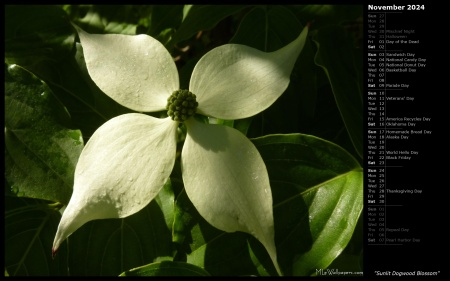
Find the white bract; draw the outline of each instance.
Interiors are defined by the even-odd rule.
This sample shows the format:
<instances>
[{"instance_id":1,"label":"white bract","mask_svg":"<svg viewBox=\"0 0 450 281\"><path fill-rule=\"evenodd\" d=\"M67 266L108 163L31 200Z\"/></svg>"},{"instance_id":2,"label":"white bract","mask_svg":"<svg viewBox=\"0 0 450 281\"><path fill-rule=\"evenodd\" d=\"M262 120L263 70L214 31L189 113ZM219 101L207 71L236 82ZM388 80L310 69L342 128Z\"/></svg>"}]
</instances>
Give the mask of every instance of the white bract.
<instances>
[{"instance_id":1,"label":"white bract","mask_svg":"<svg viewBox=\"0 0 450 281\"><path fill-rule=\"evenodd\" d=\"M97 129L85 146L77 163L72 197L63 214L57 231L52 250L54 255L64 240L86 222L97 219L127 217L139 211L155 198L170 176L176 157L176 138L179 122L169 118L159 119L140 113L130 113L113 118ZM197 210L206 221L218 229L228 232L242 231L253 235L265 246L279 274L275 247L272 196L266 167L257 149L247 137L231 127L204 123L189 117L184 123L187 129L187 133L181 156L182 176L186 193ZM194 69L190 80L189 91L197 97L197 114L223 119L235 120L252 116L268 108L285 90L289 84L291 71L305 43L308 31L306 26L297 39L279 50L268 53L243 45L227 44L213 49L200 59ZM77 28L83 50L88 71L93 80L103 92L122 105L139 112L153 112L165 110L168 99L174 91L179 90L179 79L176 66L170 54L160 42L146 34L136 36L112 34L103 35L89 34Z\"/></svg>"}]
</instances>

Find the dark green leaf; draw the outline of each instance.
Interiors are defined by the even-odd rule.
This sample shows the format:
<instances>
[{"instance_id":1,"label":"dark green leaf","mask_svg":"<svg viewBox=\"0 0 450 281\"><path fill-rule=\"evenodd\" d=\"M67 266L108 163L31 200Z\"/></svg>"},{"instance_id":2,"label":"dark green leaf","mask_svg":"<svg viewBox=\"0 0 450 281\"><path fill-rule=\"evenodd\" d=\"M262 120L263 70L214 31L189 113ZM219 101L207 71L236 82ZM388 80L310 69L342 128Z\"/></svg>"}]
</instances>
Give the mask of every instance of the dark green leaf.
<instances>
[{"instance_id":1,"label":"dark green leaf","mask_svg":"<svg viewBox=\"0 0 450 281\"><path fill-rule=\"evenodd\" d=\"M145 9L138 10L136 6L130 5L69 5L64 7L66 11L73 19L76 24L83 28L86 32L93 33L108 33L121 34L136 35L137 21L135 13L144 11Z\"/></svg>"},{"instance_id":2,"label":"dark green leaf","mask_svg":"<svg viewBox=\"0 0 450 281\"><path fill-rule=\"evenodd\" d=\"M286 6L291 9L304 24L309 21L312 22L314 28L319 28L328 25L333 24L331 25L341 24L341 23L355 20L363 15L363 6L358 4L359 5L344 5L346 4L333 5L329 4L321 5L314 4L314 5L292 5Z\"/></svg>"},{"instance_id":3,"label":"dark green leaf","mask_svg":"<svg viewBox=\"0 0 450 281\"><path fill-rule=\"evenodd\" d=\"M84 137L89 136L104 122L115 115L113 110L112 116L108 112L102 112L97 108L98 102L93 96L81 75L79 68L74 59L75 32L65 12L59 6L43 5L22 5L18 6L7 6L6 16L5 61L11 64L17 64L28 70L41 79L50 87L53 93L66 107L72 118L70 126L81 130Z\"/></svg>"},{"instance_id":4,"label":"dark green leaf","mask_svg":"<svg viewBox=\"0 0 450 281\"><path fill-rule=\"evenodd\" d=\"M164 30L170 28L177 28L181 24L183 17L183 5L154 5L152 8L151 24L149 33L148 34L152 36L156 36L160 34Z\"/></svg>"},{"instance_id":5,"label":"dark green leaf","mask_svg":"<svg viewBox=\"0 0 450 281\"><path fill-rule=\"evenodd\" d=\"M60 249L61 255L52 260L51 250L54 236L60 217L60 213L49 206L47 202L40 200L25 198L19 198L9 197L6 202L5 211L5 268L8 272L9 276L68 276L67 261L64 257L67 250L65 246Z\"/></svg>"},{"instance_id":6,"label":"dark green leaf","mask_svg":"<svg viewBox=\"0 0 450 281\"><path fill-rule=\"evenodd\" d=\"M265 161L269 174L274 201L275 235L279 262L286 275L310 275L314 273L316 268L326 268L344 249L352 236L363 206L363 176L362 169L354 158L346 151L334 144L312 136L297 134L277 135L263 137L253 140ZM295 269L291 268L293 260L295 260Z\"/></svg>"},{"instance_id":7,"label":"dark green leaf","mask_svg":"<svg viewBox=\"0 0 450 281\"><path fill-rule=\"evenodd\" d=\"M122 276L210 276L208 272L201 268L191 264L183 262L163 261L154 263L127 271L119 275Z\"/></svg>"},{"instance_id":8,"label":"dark green leaf","mask_svg":"<svg viewBox=\"0 0 450 281\"><path fill-rule=\"evenodd\" d=\"M83 141L79 130L70 130L61 125L61 121L69 118L63 107L58 102L47 85L25 70L14 64L6 70L5 77L5 143L6 147L5 172L6 178L17 195L68 203L72 190L74 170L83 146Z\"/></svg>"},{"instance_id":9,"label":"dark green leaf","mask_svg":"<svg viewBox=\"0 0 450 281\"><path fill-rule=\"evenodd\" d=\"M60 8L54 5L7 5L5 9L5 48L5 62L11 64L15 63L24 66L37 65L44 61L57 61L68 55L73 45L75 37L72 28L69 23L66 13Z\"/></svg>"},{"instance_id":10,"label":"dark green leaf","mask_svg":"<svg viewBox=\"0 0 450 281\"><path fill-rule=\"evenodd\" d=\"M274 5L276 6L263 6L255 8L245 15L235 35L231 40L230 43L236 43L245 45L267 52L271 52L277 50L294 40L299 35L303 28L303 26L297 19L294 14L284 7Z\"/></svg>"},{"instance_id":11,"label":"dark green leaf","mask_svg":"<svg viewBox=\"0 0 450 281\"><path fill-rule=\"evenodd\" d=\"M174 35L173 39L172 44L175 44L184 40L188 39L196 33L200 31L209 30L213 28L219 22L227 17L235 14L242 10L246 6L238 5L195 5L190 8L188 13L177 31Z\"/></svg>"},{"instance_id":12,"label":"dark green leaf","mask_svg":"<svg viewBox=\"0 0 450 281\"><path fill-rule=\"evenodd\" d=\"M337 26L331 26L320 29L314 39L318 46L318 52L316 58L316 63L324 69L328 77L339 109L346 127L355 149L361 158L363 154L363 102L361 82L362 78L362 59L362 49L355 49L353 37L348 34L343 27Z\"/></svg>"},{"instance_id":13,"label":"dark green leaf","mask_svg":"<svg viewBox=\"0 0 450 281\"><path fill-rule=\"evenodd\" d=\"M310 275L315 272L315 268L326 268L340 253L346 246L351 238L362 209L362 170L357 161L346 151L334 144L312 136L298 134L266 136L253 140L265 162L269 173L274 203L275 239L279 263L285 275ZM213 228L200 217L183 191L177 198L174 231L175 242L179 243L179 253L185 252L188 262L204 268L213 275L272 275L276 274L267 253L260 243L252 237L243 233L226 233ZM295 260L297 267L291 268ZM226 270L222 267L225 262L227 265ZM305 264L301 268L298 264Z\"/></svg>"},{"instance_id":14,"label":"dark green leaf","mask_svg":"<svg viewBox=\"0 0 450 281\"><path fill-rule=\"evenodd\" d=\"M81 276L116 276L125 271L154 261L154 259L173 255L171 236L171 227L173 223L173 192L169 181L155 199L146 207L135 214L123 219L109 219L90 221L84 225L70 236L67 240L70 254L68 257L71 274Z\"/></svg>"},{"instance_id":15,"label":"dark green leaf","mask_svg":"<svg viewBox=\"0 0 450 281\"><path fill-rule=\"evenodd\" d=\"M260 242L248 234L240 232L232 233L226 233L213 227L204 220L198 213L183 191L177 198L175 207L176 209L174 225L174 240L178 245L178 258L203 268L214 276L232 276L255 275L269 275L266 268L270 268L271 274L277 274L271 262L270 258L265 249ZM257 255L251 250L256 247ZM261 264L260 260L263 260L265 264Z\"/></svg>"}]
</instances>

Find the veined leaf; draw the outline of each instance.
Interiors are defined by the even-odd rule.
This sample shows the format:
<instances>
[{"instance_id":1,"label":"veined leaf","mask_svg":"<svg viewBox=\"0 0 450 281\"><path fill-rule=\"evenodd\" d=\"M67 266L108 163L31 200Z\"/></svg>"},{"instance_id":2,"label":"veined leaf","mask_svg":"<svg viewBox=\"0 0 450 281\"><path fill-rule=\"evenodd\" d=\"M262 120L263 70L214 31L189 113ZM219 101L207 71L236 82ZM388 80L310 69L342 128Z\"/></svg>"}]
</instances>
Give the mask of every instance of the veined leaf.
<instances>
[{"instance_id":1,"label":"veined leaf","mask_svg":"<svg viewBox=\"0 0 450 281\"><path fill-rule=\"evenodd\" d=\"M7 270L9 276L64 276L68 275L66 255L67 248L63 246L60 250L61 255L52 260L51 251L54 235L61 214L55 209L48 205L46 201L27 198L19 198L9 197L6 201L5 212L5 270Z\"/></svg>"},{"instance_id":2,"label":"veined leaf","mask_svg":"<svg viewBox=\"0 0 450 281\"><path fill-rule=\"evenodd\" d=\"M275 237L280 266L284 266L285 274L302 275L310 275L315 273L315 269L326 268L341 252L350 240L363 207L363 171L358 162L346 151L334 144L313 136L298 134L275 135L258 138L253 140L261 154L268 168L272 191L274 198ZM291 268L293 260L295 268Z\"/></svg>"},{"instance_id":3,"label":"veined leaf","mask_svg":"<svg viewBox=\"0 0 450 281\"><path fill-rule=\"evenodd\" d=\"M83 146L83 142L80 131L68 129L61 125L61 121L70 119L64 108L55 98L47 85L19 66L13 65L8 68L5 74L5 136L6 152L5 171L6 179L17 195L68 203L72 190L74 169Z\"/></svg>"},{"instance_id":4,"label":"veined leaf","mask_svg":"<svg viewBox=\"0 0 450 281\"><path fill-rule=\"evenodd\" d=\"M123 272L152 262L159 257L173 256L171 236L171 230L173 222L173 203L174 197L170 181L168 181L156 198L147 206L137 213L123 219L106 219L91 221L85 224L70 236L67 241L70 254L68 258L69 267L72 275L83 276L116 276Z\"/></svg>"},{"instance_id":5,"label":"veined leaf","mask_svg":"<svg viewBox=\"0 0 450 281\"><path fill-rule=\"evenodd\" d=\"M326 268L340 253L346 246L352 235L362 209L363 201L363 191L362 170L359 164L349 153L333 143L309 135L294 134L290 135L275 135L252 139L265 161L268 170L274 202L275 240L279 264L285 275L312 275L316 268ZM187 254L187 261L205 269L213 275L272 275L276 274L269 256L261 244L251 236L244 233L225 233L214 228L201 218L182 192L177 199L174 229L174 240L179 244L179 253ZM295 261L295 268L291 267ZM226 271L223 264L227 264Z\"/></svg>"},{"instance_id":6,"label":"veined leaf","mask_svg":"<svg viewBox=\"0 0 450 281\"><path fill-rule=\"evenodd\" d=\"M191 37L197 32L211 29L219 22L228 16L232 15L242 10L247 6L239 5L193 5L190 9L176 33L174 35L173 39L172 44L175 44Z\"/></svg>"}]
</instances>

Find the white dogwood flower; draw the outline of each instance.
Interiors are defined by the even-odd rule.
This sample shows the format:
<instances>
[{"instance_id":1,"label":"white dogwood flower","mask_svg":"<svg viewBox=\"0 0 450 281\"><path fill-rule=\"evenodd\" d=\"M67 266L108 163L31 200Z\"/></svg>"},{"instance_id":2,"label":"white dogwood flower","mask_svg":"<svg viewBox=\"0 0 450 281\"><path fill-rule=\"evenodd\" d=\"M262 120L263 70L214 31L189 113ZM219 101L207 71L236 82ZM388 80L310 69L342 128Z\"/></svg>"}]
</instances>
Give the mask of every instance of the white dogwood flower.
<instances>
[{"instance_id":1,"label":"white dogwood flower","mask_svg":"<svg viewBox=\"0 0 450 281\"><path fill-rule=\"evenodd\" d=\"M138 112L155 112L167 110L169 117L161 119L140 113L125 114L111 119L96 130L82 151L75 170L73 194L62 216L54 241L52 252L55 254L61 243L70 235L88 221L98 219L127 217L139 211L155 198L170 176L176 157L176 134L180 122L184 122L187 132L181 155L182 177L186 193L201 216L214 227L227 232L241 231L253 235L265 246L279 274L274 237L272 195L266 167L257 149L247 137L237 130L227 126L202 123L191 116L197 114L222 119L234 120L252 116L266 109L278 99L288 86L292 69L305 43L308 31L306 26L297 39L279 50L267 53L244 45L228 44L213 49L200 59L193 70L188 90L180 90L178 72L171 55L159 41L147 35L89 34L77 28L89 75L103 92L122 105Z\"/></svg>"}]
</instances>

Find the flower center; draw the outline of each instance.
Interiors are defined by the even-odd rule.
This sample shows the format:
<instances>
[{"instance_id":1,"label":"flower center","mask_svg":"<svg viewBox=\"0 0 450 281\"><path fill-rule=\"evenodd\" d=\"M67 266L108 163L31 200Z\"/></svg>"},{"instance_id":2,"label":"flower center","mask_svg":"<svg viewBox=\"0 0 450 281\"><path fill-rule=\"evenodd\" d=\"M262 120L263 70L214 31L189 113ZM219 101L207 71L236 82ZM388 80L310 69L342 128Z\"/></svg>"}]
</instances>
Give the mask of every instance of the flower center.
<instances>
[{"instance_id":1,"label":"flower center","mask_svg":"<svg viewBox=\"0 0 450 281\"><path fill-rule=\"evenodd\" d=\"M167 106L166 104L167 114L175 121L182 122L186 120L193 115L194 115L198 106L198 102L196 100L196 96L192 93L187 90L178 90L173 92L171 96L168 99Z\"/></svg>"}]
</instances>

